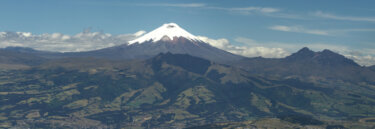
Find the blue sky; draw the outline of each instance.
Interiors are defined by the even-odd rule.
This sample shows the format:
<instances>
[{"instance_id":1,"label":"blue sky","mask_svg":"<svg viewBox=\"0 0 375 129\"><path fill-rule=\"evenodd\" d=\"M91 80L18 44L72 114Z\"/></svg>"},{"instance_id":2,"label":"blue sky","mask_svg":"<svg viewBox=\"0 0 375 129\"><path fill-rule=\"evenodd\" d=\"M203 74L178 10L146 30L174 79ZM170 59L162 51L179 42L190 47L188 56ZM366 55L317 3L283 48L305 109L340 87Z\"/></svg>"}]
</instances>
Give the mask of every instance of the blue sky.
<instances>
[{"instance_id":1,"label":"blue sky","mask_svg":"<svg viewBox=\"0 0 375 129\"><path fill-rule=\"evenodd\" d=\"M168 0L162 1L130 0L126 1L120 0L65 0L61 1L55 0L0 0L0 32L30 32L34 35L51 34L56 33L73 36L88 28L93 32L99 32L113 35L132 34L141 30L148 32L168 22L175 22L194 35L204 36L213 40L225 39L230 45L249 48L255 47L272 48L281 48L290 54L301 47L306 46L318 51L325 48L334 50L349 57L363 62L375 60L375 0L363 0L359 1L349 0L260 0L224 0L220 1L214 0ZM13 45L7 41L6 45Z\"/></svg>"}]
</instances>

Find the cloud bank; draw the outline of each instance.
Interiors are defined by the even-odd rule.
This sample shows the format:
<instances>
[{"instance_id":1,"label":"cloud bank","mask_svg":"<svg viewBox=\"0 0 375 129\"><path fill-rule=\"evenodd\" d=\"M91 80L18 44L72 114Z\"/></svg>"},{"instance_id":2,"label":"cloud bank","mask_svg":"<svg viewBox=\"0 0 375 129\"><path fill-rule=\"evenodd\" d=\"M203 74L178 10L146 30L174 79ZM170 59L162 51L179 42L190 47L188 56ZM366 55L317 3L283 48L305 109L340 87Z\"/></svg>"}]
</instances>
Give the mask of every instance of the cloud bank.
<instances>
[{"instance_id":1,"label":"cloud bank","mask_svg":"<svg viewBox=\"0 0 375 129\"><path fill-rule=\"evenodd\" d=\"M285 50L281 48L277 48L260 46L248 46L250 45L242 46L237 46L230 44L228 40L223 38L221 39L211 39L207 37L203 36L197 36L199 39L213 46L227 51L232 53L248 57L257 57L276 58L281 58L290 55L290 53Z\"/></svg>"},{"instance_id":2,"label":"cloud bank","mask_svg":"<svg viewBox=\"0 0 375 129\"><path fill-rule=\"evenodd\" d=\"M237 42L243 44L243 46L239 46L231 44L228 40L224 38L218 39L211 39L207 37L203 36L196 36L201 40L215 47L225 50L229 52L247 57L254 57L277 58L283 58L290 55L292 53L296 52L303 47L307 47L315 51L321 51L325 49L328 49L343 55L348 58L353 60L363 66L368 66L375 65L375 49L356 49L345 46L328 44L326 43L297 43L299 44L294 43L270 42L259 42L255 40L248 38L240 37L233 39Z\"/></svg>"},{"instance_id":3,"label":"cloud bank","mask_svg":"<svg viewBox=\"0 0 375 129\"><path fill-rule=\"evenodd\" d=\"M275 13L281 11L281 10L277 8L267 7L250 6L240 7L224 7L214 6L210 6L204 3L150 3L148 4L134 4L137 6L145 6L164 7L172 7L191 8L197 8L208 9L221 10L239 13L242 14L252 14L256 13L261 14L266 14Z\"/></svg>"},{"instance_id":4,"label":"cloud bank","mask_svg":"<svg viewBox=\"0 0 375 129\"><path fill-rule=\"evenodd\" d=\"M355 32L374 32L375 30L375 29L371 28L360 28L342 29L333 29L327 30L313 29L309 29L304 27L300 25L289 26L281 25L276 25L268 27L268 29L277 31L290 32L301 33L317 35L330 36L336 36L350 33Z\"/></svg>"},{"instance_id":5,"label":"cloud bank","mask_svg":"<svg viewBox=\"0 0 375 129\"><path fill-rule=\"evenodd\" d=\"M332 35L328 32L330 31L320 30L316 30L303 28L302 26L286 26L280 25L277 25L269 27L269 29L274 30L288 32L307 33L306 34L323 35Z\"/></svg>"},{"instance_id":6,"label":"cloud bank","mask_svg":"<svg viewBox=\"0 0 375 129\"><path fill-rule=\"evenodd\" d=\"M133 34L125 34L113 35L108 33L98 32L92 32L88 29L80 33L73 35L68 35L59 33L45 34L35 35L29 32L0 32L0 47L2 48L10 46L28 47L33 48L39 50L53 51L64 52L73 52L94 50L124 44L133 39L144 34L146 31L139 31Z\"/></svg>"},{"instance_id":7,"label":"cloud bank","mask_svg":"<svg viewBox=\"0 0 375 129\"><path fill-rule=\"evenodd\" d=\"M234 8L227 8L227 10L234 11L241 11L250 12L248 13L253 12L268 13L272 13L279 12L280 10L280 9L268 7L256 7L250 6L250 7Z\"/></svg>"},{"instance_id":8,"label":"cloud bank","mask_svg":"<svg viewBox=\"0 0 375 129\"><path fill-rule=\"evenodd\" d=\"M371 22L375 22L375 17L362 17L346 16L341 16L333 14L327 13L320 11L315 12L313 15L315 15L315 16L324 18L338 20L353 21Z\"/></svg>"},{"instance_id":9,"label":"cloud bank","mask_svg":"<svg viewBox=\"0 0 375 129\"><path fill-rule=\"evenodd\" d=\"M134 4L137 6L152 6L167 7L176 7L191 8L204 7L207 5L203 3L152 3L150 4Z\"/></svg>"}]
</instances>

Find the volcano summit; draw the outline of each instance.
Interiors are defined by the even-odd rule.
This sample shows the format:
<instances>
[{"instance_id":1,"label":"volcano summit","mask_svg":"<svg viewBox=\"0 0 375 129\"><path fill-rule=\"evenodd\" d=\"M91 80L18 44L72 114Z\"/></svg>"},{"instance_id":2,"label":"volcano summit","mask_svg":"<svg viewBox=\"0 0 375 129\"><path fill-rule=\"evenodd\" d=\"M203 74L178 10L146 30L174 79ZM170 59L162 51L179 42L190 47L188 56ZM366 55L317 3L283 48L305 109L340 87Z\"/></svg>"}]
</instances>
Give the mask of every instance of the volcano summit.
<instances>
[{"instance_id":1,"label":"volcano summit","mask_svg":"<svg viewBox=\"0 0 375 129\"><path fill-rule=\"evenodd\" d=\"M188 54L194 56L204 58L213 61L217 62L222 63L239 60L243 58L242 56L236 55L212 46L204 42L188 32L175 23L168 23L138 38L131 41L127 44L122 45L93 51L77 53L80 56L88 56L109 58L116 59L142 59L149 58L155 56L160 53L165 53L169 52L175 54Z\"/></svg>"},{"instance_id":2,"label":"volcano summit","mask_svg":"<svg viewBox=\"0 0 375 129\"><path fill-rule=\"evenodd\" d=\"M136 39L129 42L129 44L139 43L143 43L149 41L156 42L161 40L164 41L173 40L174 38L178 38L182 37L194 42L195 41L200 41L197 37L191 34L182 28L180 27L175 23L167 23L169 24L165 24L160 27L141 37Z\"/></svg>"}]
</instances>

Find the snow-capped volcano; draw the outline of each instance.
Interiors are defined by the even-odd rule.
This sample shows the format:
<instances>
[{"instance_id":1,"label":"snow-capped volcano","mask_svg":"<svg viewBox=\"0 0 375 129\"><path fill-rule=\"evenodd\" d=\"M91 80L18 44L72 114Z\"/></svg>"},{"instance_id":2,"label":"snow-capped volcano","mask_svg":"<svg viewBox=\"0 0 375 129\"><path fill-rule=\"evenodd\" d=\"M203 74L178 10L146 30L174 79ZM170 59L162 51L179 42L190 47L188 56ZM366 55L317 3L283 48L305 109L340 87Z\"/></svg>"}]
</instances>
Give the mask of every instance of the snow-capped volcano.
<instances>
[{"instance_id":1,"label":"snow-capped volcano","mask_svg":"<svg viewBox=\"0 0 375 129\"><path fill-rule=\"evenodd\" d=\"M167 23L156 29L134 40L130 41L129 40L129 44L139 43L150 42L148 41L155 42L162 40L164 41L173 40L174 38L178 38L182 37L191 41L202 41L195 36L191 34L185 30L175 23Z\"/></svg>"},{"instance_id":2,"label":"snow-capped volcano","mask_svg":"<svg viewBox=\"0 0 375 129\"><path fill-rule=\"evenodd\" d=\"M168 23L136 39L131 41L127 44L125 44L108 48L82 53L78 56L88 56L101 57L115 59L145 59L153 57L161 53L165 53L169 52L175 54L190 54L188 55L204 58L213 61L221 63L229 62L241 59L244 57L237 55L231 53L212 46L199 39L195 36L183 29L175 23Z\"/></svg>"}]
</instances>

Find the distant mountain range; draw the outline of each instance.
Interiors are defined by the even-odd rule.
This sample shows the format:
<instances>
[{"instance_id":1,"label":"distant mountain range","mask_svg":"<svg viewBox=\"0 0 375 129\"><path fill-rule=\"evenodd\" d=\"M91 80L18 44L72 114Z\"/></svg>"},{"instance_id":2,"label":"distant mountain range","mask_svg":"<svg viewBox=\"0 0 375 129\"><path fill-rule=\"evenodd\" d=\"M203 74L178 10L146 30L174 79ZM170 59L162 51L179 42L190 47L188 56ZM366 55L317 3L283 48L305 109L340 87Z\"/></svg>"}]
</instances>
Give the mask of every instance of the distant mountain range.
<instances>
[{"instance_id":1,"label":"distant mountain range","mask_svg":"<svg viewBox=\"0 0 375 129\"><path fill-rule=\"evenodd\" d=\"M280 77L298 77L302 79L317 80L342 80L356 82L367 81L371 82L375 82L374 70L373 72L370 67L364 67L359 65L352 60L345 57L329 50L324 50L320 52L314 52L307 48L303 48L297 52L287 57L278 59L256 58L250 58L242 59L241 61L232 63L232 65L242 68L255 73L267 76Z\"/></svg>"},{"instance_id":2,"label":"distant mountain range","mask_svg":"<svg viewBox=\"0 0 375 129\"><path fill-rule=\"evenodd\" d=\"M375 66L368 67L360 66L352 60L329 50L314 52L307 48L303 48L297 52L285 58L274 59L258 57L250 58L239 56L211 46L198 39L174 23L169 23L127 44L93 51L64 53L40 51L28 48L16 47L0 48L0 128L155 128L289 128L375 128Z\"/></svg>"},{"instance_id":3,"label":"distant mountain range","mask_svg":"<svg viewBox=\"0 0 375 129\"><path fill-rule=\"evenodd\" d=\"M202 58L212 61L237 67L260 75L276 77L297 77L301 79L319 80L332 79L358 82L363 81L375 82L374 66L367 67L361 66L352 60L329 50L325 50L320 52L315 52L305 47L293 54L284 58L265 58L259 57L249 58L236 55L230 53L216 48L202 42L192 42L184 38L178 38L173 41L178 43L173 43L166 41L161 41L153 42L149 41L141 44L124 45L92 51L84 52L64 53L39 51L29 48L15 47L11 47L0 49L2 60L0 64L3 64L4 69L13 68L8 65L10 64L27 67L32 66L57 59L68 58L92 58L118 60L145 60L154 56L160 53L183 53Z\"/></svg>"}]
</instances>

